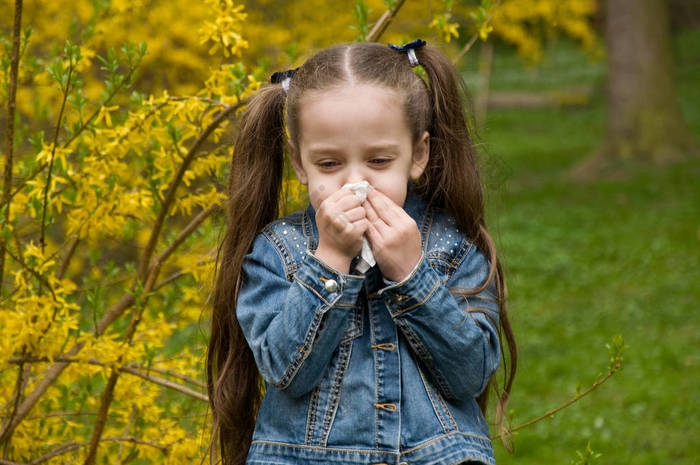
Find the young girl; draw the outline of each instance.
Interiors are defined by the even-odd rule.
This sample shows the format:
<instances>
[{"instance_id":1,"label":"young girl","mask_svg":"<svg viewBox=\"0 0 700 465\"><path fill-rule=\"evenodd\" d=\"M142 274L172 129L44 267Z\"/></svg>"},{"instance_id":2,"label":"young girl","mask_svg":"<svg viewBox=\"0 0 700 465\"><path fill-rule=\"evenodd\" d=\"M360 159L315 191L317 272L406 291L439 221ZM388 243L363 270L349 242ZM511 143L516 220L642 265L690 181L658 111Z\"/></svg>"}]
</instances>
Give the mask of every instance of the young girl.
<instances>
[{"instance_id":1,"label":"young girl","mask_svg":"<svg viewBox=\"0 0 700 465\"><path fill-rule=\"evenodd\" d=\"M207 361L209 391L214 417L214 447L218 438L224 464L417 464L495 463L484 414L488 384L499 364L501 334L507 337L510 355L497 415L501 414L515 373L516 351L506 312L503 272L484 222L484 208L476 158L461 97L466 90L454 67L443 54L419 40L402 47L363 43L336 46L319 52L297 69L279 75L251 101L243 112L229 179L226 235L219 249L210 346ZM285 151L301 183L308 186L310 203L305 210L278 219ZM412 68L419 63L425 71L427 83Z\"/></svg>"}]
</instances>

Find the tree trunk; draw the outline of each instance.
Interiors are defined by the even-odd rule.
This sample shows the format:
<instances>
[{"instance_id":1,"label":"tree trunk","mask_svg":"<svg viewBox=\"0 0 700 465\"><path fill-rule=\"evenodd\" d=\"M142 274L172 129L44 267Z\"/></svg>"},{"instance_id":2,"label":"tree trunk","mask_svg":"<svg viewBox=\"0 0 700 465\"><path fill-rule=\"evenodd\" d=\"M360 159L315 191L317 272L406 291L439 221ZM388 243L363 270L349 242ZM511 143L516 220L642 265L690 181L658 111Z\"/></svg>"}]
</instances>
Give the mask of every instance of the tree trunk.
<instances>
[{"instance_id":1,"label":"tree trunk","mask_svg":"<svg viewBox=\"0 0 700 465\"><path fill-rule=\"evenodd\" d=\"M587 177L597 174L609 166L623 166L633 160L641 160L664 164L696 153L697 147L682 117L672 81L672 58L668 8L666 0L607 0L605 15L606 42L608 57L608 79L607 83L608 111L607 135L604 143L593 156L575 169L577 175Z\"/></svg>"}]
</instances>

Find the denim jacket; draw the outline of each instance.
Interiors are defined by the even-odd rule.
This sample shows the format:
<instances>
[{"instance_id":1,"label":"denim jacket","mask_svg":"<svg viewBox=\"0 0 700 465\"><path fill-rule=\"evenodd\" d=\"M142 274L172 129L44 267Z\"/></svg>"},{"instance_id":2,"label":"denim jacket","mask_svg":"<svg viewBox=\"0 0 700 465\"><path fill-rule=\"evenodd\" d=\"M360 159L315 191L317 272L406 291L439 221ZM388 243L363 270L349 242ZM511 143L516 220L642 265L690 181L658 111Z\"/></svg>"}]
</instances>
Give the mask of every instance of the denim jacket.
<instances>
[{"instance_id":1,"label":"denim jacket","mask_svg":"<svg viewBox=\"0 0 700 465\"><path fill-rule=\"evenodd\" d=\"M257 237L249 254L245 257L236 315L265 383L265 390L246 464L265 465L346 464L445 465L471 461L495 464L488 426L476 402L499 364L498 311L494 284L476 296L453 295L450 290L469 290L485 283L490 263L445 211L430 207L410 188L403 208L416 221L422 237L422 255L410 275L401 282L386 281L376 264L363 275L341 274L313 254L319 242L314 210L311 206L268 224Z\"/></svg>"}]
</instances>

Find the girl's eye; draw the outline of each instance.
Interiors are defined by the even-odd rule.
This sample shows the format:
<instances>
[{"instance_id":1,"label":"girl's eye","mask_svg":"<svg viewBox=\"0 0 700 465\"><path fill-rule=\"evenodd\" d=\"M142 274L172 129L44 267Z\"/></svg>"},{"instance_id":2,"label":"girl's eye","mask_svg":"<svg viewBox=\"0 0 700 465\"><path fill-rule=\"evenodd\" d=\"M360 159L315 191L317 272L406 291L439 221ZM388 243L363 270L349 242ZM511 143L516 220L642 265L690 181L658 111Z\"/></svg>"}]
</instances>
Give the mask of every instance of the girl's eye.
<instances>
[{"instance_id":1,"label":"girl's eye","mask_svg":"<svg viewBox=\"0 0 700 465\"><path fill-rule=\"evenodd\" d=\"M323 161L318 163L318 165L322 168L332 168L336 166L337 166L338 163L335 161Z\"/></svg>"},{"instance_id":2,"label":"girl's eye","mask_svg":"<svg viewBox=\"0 0 700 465\"><path fill-rule=\"evenodd\" d=\"M372 164L381 165L385 164L391 161L392 160L388 159L376 158L377 159L372 159L371 162Z\"/></svg>"}]
</instances>

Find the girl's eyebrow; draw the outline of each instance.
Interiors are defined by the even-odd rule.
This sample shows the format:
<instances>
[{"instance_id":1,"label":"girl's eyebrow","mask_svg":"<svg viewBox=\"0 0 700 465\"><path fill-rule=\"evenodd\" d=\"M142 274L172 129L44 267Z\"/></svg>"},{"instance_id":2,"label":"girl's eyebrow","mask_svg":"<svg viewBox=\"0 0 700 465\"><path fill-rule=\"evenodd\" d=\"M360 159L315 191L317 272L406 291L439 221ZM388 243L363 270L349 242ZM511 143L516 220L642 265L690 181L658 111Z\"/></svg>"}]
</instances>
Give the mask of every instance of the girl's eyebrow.
<instances>
[{"instance_id":1,"label":"girl's eyebrow","mask_svg":"<svg viewBox=\"0 0 700 465\"><path fill-rule=\"evenodd\" d=\"M376 152L378 151L382 152L387 151L399 151L400 147L397 143L388 142L386 143L381 143L366 145L365 150ZM341 148L333 146L320 146L309 147L309 154L313 155L320 154L342 154L343 150Z\"/></svg>"}]
</instances>

